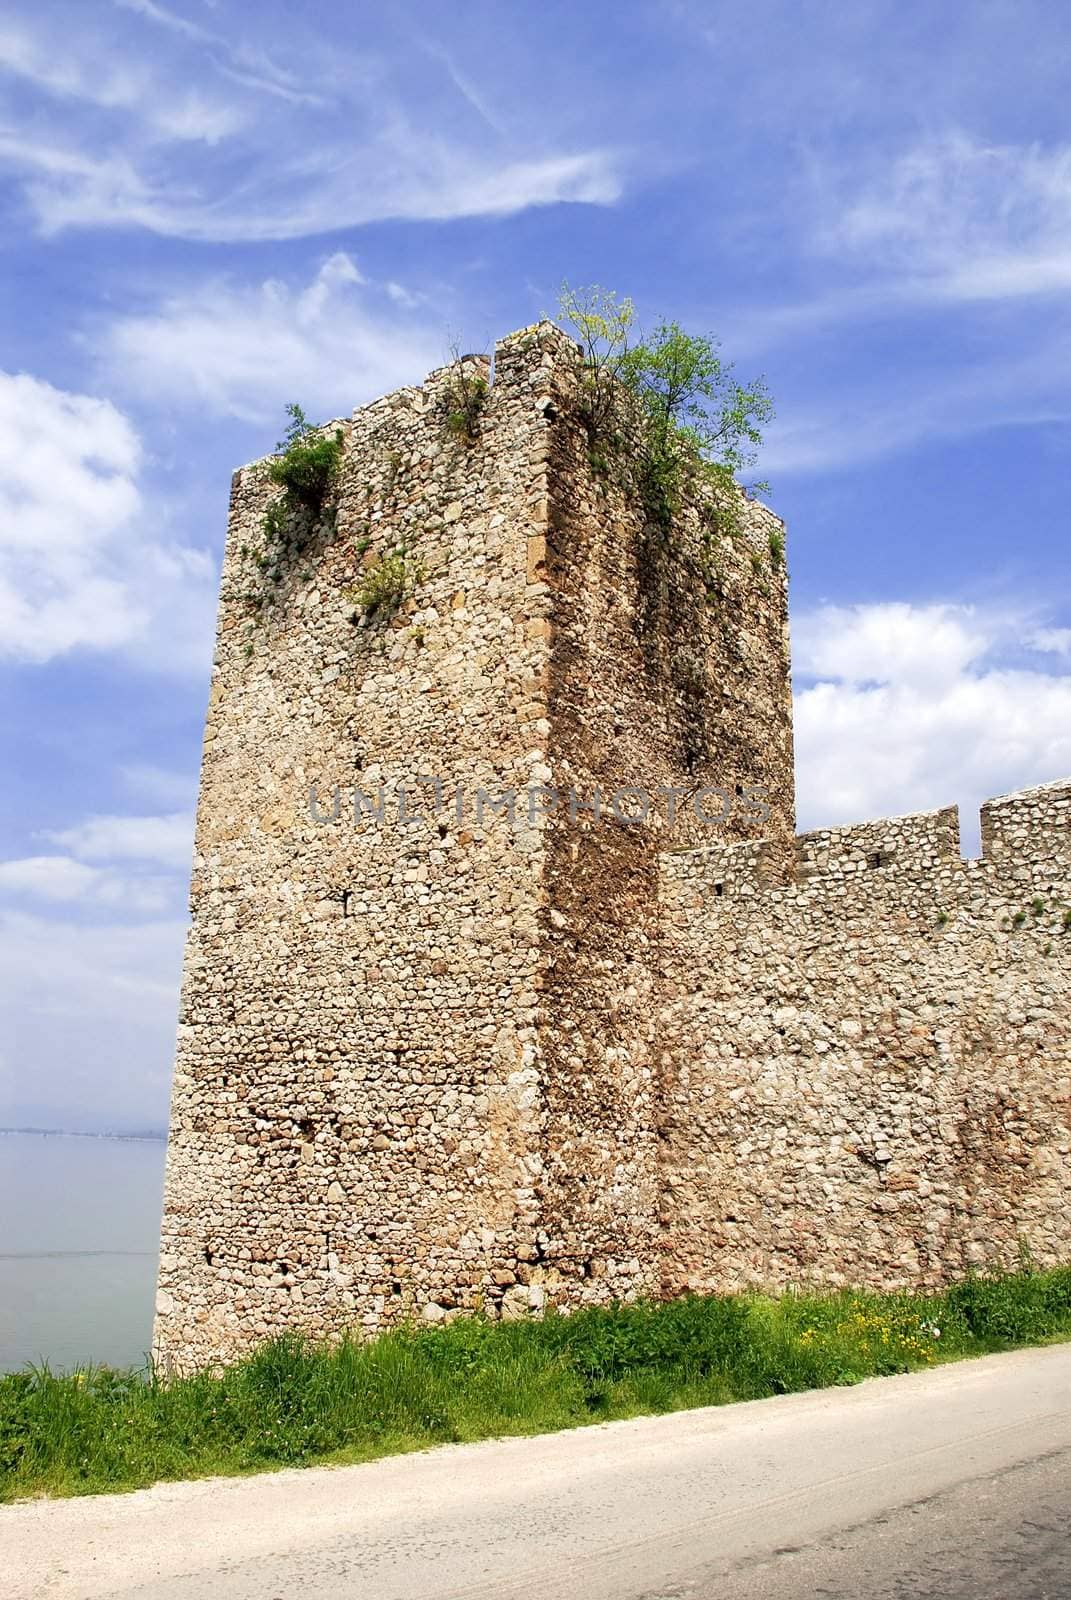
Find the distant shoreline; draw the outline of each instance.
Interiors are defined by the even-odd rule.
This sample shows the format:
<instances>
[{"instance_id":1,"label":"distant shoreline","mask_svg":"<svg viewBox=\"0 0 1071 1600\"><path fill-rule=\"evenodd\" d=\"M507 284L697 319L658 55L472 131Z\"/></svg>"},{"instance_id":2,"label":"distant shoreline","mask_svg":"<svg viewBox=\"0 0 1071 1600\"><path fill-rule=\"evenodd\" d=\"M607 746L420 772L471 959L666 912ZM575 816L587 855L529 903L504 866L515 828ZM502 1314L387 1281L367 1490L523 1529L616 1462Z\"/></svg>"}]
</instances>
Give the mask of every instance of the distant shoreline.
<instances>
[{"instance_id":1,"label":"distant shoreline","mask_svg":"<svg viewBox=\"0 0 1071 1600\"><path fill-rule=\"evenodd\" d=\"M135 1132L71 1130L51 1128L27 1127L0 1127L0 1136L28 1136L119 1140L127 1142L144 1142L165 1143L167 1136L166 1132L152 1130Z\"/></svg>"}]
</instances>

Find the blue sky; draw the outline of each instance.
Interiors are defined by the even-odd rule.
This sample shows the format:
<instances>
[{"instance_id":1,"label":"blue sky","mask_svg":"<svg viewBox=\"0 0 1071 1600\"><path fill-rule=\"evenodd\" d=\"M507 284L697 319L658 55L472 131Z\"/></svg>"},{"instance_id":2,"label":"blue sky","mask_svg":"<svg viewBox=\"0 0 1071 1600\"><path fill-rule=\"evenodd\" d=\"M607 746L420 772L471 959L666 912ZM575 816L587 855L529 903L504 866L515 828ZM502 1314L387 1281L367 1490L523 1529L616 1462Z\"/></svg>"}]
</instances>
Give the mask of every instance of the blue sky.
<instances>
[{"instance_id":1,"label":"blue sky","mask_svg":"<svg viewBox=\"0 0 1071 1600\"><path fill-rule=\"evenodd\" d=\"M6 756L0 839L0 1121L131 1128L165 1122L198 760L230 470L275 445L285 403L297 398L313 417L339 414L442 363L454 342L475 349L553 309L560 280L603 283L633 296L643 320L665 314L718 335L743 375L765 374L778 408L759 467L789 528L801 826L813 826L960 802L969 848L981 797L1071 772L1071 618L1066 498L1071 432L1071 154L1065 122L1071 36L1055 0L935 7L909 4L661 3L347 7L274 0L38 0L0 21L0 193L4 210L0 369L0 668Z\"/></svg>"}]
</instances>

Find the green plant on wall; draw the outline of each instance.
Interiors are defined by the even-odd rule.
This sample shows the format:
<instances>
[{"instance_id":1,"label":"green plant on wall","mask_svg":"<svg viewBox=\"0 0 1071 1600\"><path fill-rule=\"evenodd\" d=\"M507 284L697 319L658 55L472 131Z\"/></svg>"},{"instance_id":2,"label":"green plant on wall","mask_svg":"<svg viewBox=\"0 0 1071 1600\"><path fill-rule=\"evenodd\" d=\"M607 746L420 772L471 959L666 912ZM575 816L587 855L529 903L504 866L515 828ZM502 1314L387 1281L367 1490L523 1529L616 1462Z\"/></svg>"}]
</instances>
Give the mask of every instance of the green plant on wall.
<instances>
[{"instance_id":1,"label":"green plant on wall","mask_svg":"<svg viewBox=\"0 0 1071 1600\"><path fill-rule=\"evenodd\" d=\"M646 418L638 464L640 488L651 524L668 531L686 496L698 490L706 503L705 535L711 544L719 534L739 532L739 492L735 476L754 464L765 424L773 417L773 404L762 378L742 384L720 354L715 336L688 334L677 322L662 320L645 336L637 331L634 303L598 286L575 289L565 284L559 298L559 314L575 333L584 356L584 409L593 468L601 472L624 441L618 407L622 385L636 397ZM783 559L783 545L770 542L770 560L776 567ZM749 492L765 490L766 484L753 483Z\"/></svg>"},{"instance_id":2,"label":"green plant on wall","mask_svg":"<svg viewBox=\"0 0 1071 1600\"><path fill-rule=\"evenodd\" d=\"M450 379L446 391L446 425L452 436L467 446L475 445L479 437L481 417L489 394L489 385L482 372L477 368L473 357L459 355L455 346Z\"/></svg>"},{"instance_id":3,"label":"green plant on wall","mask_svg":"<svg viewBox=\"0 0 1071 1600\"><path fill-rule=\"evenodd\" d=\"M269 481L283 491L270 502L261 523L260 547L243 547L242 556L253 563L261 582L245 594L251 610L258 611L271 602L280 583L293 569L296 561L316 537L333 530L337 506L336 500L343 439L341 429L329 433L309 423L299 404L287 405L288 423L268 469Z\"/></svg>"},{"instance_id":4,"label":"green plant on wall","mask_svg":"<svg viewBox=\"0 0 1071 1600\"><path fill-rule=\"evenodd\" d=\"M584 417L592 449L609 444L616 420L617 395L615 385L625 377L624 369L636 320L635 308L630 298L619 299L616 293L597 286L574 288L564 282L559 293L558 312L560 319L570 326L579 343L584 359Z\"/></svg>"},{"instance_id":5,"label":"green plant on wall","mask_svg":"<svg viewBox=\"0 0 1071 1600\"><path fill-rule=\"evenodd\" d=\"M344 592L346 597L366 618L394 615L403 600L427 574L423 563L413 558L405 547L400 546L375 559L365 570L359 583Z\"/></svg>"},{"instance_id":6,"label":"green plant on wall","mask_svg":"<svg viewBox=\"0 0 1071 1600\"><path fill-rule=\"evenodd\" d=\"M292 512L304 511L315 517L321 514L329 494L335 487L341 458L342 434L340 429L328 435L308 421L301 407L293 402L285 408L289 420L283 438L276 446L277 454L269 469L270 480L284 489L284 499Z\"/></svg>"}]
</instances>

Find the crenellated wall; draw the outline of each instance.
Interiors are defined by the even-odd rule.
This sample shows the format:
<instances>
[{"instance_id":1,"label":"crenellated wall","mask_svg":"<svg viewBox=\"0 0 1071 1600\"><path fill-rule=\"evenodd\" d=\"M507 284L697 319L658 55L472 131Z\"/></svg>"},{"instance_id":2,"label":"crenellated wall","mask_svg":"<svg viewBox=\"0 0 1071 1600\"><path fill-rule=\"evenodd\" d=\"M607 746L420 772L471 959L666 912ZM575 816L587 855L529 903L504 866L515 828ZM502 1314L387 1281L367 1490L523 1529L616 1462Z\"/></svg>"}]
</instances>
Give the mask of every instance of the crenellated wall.
<instances>
[{"instance_id":1,"label":"crenellated wall","mask_svg":"<svg viewBox=\"0 0 1071 1600\"><path fill-rule=\"evenodd\" d=\"M1069 1258L1071 1244L1071 784L1064 782L991 801L982 809L982 858L962 860L954 809L808 834L797 839L794 869L784 874L759 843L728 845L661 857L663 1078L669 1088L664 1126L663 1285L666 1291L801 1283L935 1284L983 1265L1015 1265L1024 1251L1045 1264Z\"/></svg>"}]
</instances>

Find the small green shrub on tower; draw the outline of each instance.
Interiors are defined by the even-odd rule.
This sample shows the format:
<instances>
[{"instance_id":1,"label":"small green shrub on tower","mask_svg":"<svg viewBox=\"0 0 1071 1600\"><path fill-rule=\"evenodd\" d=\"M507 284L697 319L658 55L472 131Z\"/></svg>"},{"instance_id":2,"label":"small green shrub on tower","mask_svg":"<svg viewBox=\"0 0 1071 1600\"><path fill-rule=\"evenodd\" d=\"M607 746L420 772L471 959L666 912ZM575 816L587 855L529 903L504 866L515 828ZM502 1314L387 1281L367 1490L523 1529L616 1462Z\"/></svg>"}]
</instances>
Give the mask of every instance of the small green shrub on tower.
<instances>
[{"instance_id":1,"label":"small green shrub on tower","mask_svg":"<svg viewBox=\"0 0 1071 1600\"><path fill-rule=\"evenodd\" d=\"M293 403L286 407L288 423L267 471L270 482L283 491L270 502L262 520L260 548L243 547L242 555L254 565L260 580L244 597L254 613L273 601L276 591L297 560L317 536L333 531L337 507L337 493L343 438L340 428L328 433L309 422L299 404Z\"/></svg>"},{"instance_id":2,"label":"small green shrub on tower","mask_svg":"<svg viewBox=\"0 0 1071 1600\"><path fill-rule=\"evenodd\" d=\"M626 420L621 413L621 391L629 391L640 405L645 423L639 445L638 482L650 524L667 534L686 500L693 497L705 504L707 545L720 533L734 535L740 531L738 474L754 464L765 424L773 417L773 404L763 378L742 384L721 356L716 336L688 334L676 321L661 320L647 335L638 332L634 303L598 286L573 289L566 283L560 293L559 314L577 336L584 358L584 412L592 470L606 476L625 441ZM770 561L779 566L784 551L770 544ZM766 490L765 483L752 483L746 492Z\"/></svg>"}]
</instances>

